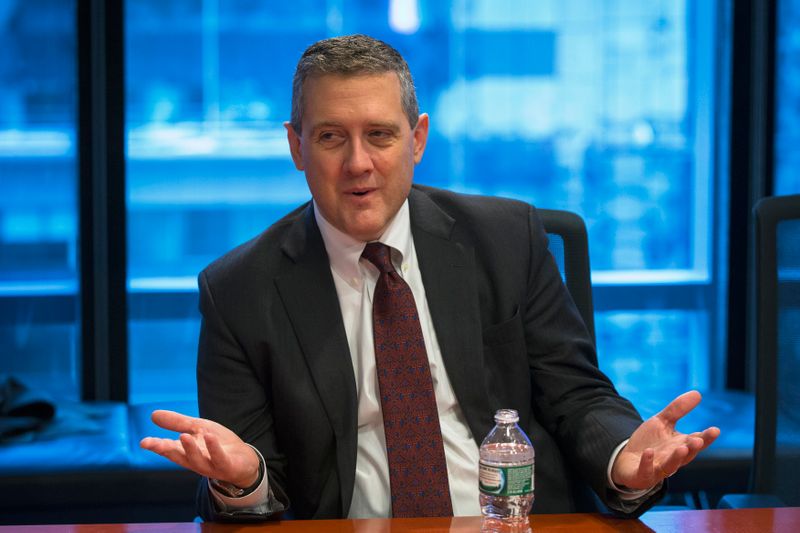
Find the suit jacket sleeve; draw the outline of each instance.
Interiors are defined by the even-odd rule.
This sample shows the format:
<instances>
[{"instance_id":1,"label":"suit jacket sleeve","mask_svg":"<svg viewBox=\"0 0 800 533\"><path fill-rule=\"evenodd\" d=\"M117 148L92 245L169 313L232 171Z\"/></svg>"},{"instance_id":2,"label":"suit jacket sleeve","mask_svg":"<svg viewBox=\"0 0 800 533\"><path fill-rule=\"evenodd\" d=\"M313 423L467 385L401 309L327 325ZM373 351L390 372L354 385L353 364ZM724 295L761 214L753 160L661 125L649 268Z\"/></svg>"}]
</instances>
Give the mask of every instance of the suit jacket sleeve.
<instances>
[{"instance_id":1,"label":"suit jacket sleeve","mask_svg":"<svg viewBox=\"0 0 800 533\"><path fill-rule=\"evenodd\" d=\"M271 515L286 510L289 504L284 487L286 462L278 452L273 426L273 417L264 384L259 380L242 347L216 306L213 288L210 283L207 275L204 271L198 278L202 319L198 350L197 374L199 413L201 417L216 421L238 434L245 441L257 447L267 459L265 465L271 491L266 513L258 513L243 511L221 512L216 508L206 478L202 479L198 488L198 512L203 519L209 521L236 521L263 520Z\"/></svg>"},{"instance_id":2,"label":"suit jacket sleeve","mask_svg":"<svg viewBox=\"0 0 800 533\"><path fill-rule=\"evenodd\" d=\"M636 517L653 505L665 493L666 485L632 505L619 499L617 492L610 489L607 482L608 463L614 449L632 434L641 422L640 416L628 401L620 397L607 377L594 366L591 355L595 348L588 332L563 283L552 255L547 250L547 238L534 208L530 207L528 219L531 248L525 309L523 318L531 373L532 398L534 415L556 439L562 452L575 471L582 474L607 507L620 514Z\"/></svg>"}]
</instances>

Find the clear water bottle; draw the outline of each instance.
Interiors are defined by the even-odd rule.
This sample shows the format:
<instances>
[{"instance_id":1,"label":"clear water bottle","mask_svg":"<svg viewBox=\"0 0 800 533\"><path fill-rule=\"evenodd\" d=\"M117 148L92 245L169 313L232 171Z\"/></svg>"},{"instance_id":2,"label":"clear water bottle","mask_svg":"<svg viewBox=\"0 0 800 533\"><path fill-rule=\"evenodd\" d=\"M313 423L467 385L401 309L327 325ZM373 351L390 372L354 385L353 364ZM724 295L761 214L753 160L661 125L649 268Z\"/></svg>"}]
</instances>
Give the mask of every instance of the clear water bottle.
<instances>
[{"instance_id":1,"label":"clear water bottle","mask_svg":"<svg viewBox=\"0 0 800 533\"><path fill-rule=\"evenodd\" d=\"M483 441L480 448L479 481L481 511L484 517L510 524L528 524L528 518L534 499L534 468L535 456L534 449L528 437L517 424L519 417L517 411L509 409L502 409L497 411L494 417L496 424Z\"/></svg>"}]
</instances>

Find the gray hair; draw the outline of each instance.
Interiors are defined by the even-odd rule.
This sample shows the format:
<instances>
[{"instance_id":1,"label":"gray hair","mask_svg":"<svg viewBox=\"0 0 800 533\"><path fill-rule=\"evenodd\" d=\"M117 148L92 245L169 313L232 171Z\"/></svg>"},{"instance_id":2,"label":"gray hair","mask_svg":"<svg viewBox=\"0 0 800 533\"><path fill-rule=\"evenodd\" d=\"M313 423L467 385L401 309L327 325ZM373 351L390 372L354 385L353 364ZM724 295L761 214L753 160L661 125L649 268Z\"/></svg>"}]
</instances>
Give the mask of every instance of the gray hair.
<instances>
[{"instance_id":1,"label":"gray hair","mask_svg":"<svg viewBox=\"0 0 800 533\"><path fill-rule=\"evenodd\" d=\"M387 43L362 34L351 35L320 40L307 48L298 62L293 79L291 125L295 132L300 136L304 105L303 96L304 83L311 78L328 74L348 76L394 72L399 79L401 90L401 104L412 129L417 125L419 110L414 84L408 65L399 52Z\"/></svg>"}]
</instances>

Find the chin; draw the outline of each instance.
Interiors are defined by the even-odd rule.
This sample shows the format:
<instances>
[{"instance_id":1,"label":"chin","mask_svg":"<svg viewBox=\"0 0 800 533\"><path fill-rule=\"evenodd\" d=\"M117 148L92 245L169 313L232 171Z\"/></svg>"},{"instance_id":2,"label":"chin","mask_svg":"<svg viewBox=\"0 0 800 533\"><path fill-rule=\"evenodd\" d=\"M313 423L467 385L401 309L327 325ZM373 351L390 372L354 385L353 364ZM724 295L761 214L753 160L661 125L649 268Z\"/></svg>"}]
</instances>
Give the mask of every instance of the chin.
<instances>
[{"instance_id":1,"label":"chin","mask_svg":"<svg viewBox=\"0 0 800 533\"><path fill-rule=\"evenodd\" d=\"M365 233L360 233L353 235L356 239L364 242L368 242L375 241L379 239L382 233L380 232L363 232Z\"/></svg>"},{"instance_id":2,"label":"chin","mask_svg":"<svg viewBox=\"0 0 800 533\"><path fill-rule=\"evenodd\" d=\"M352 224L348 226L346 233L355 238L366 242L378 239L382 235L386 225L376 221L376 222Z\"/></svg>"},{"instance_id":3,"label":"chin","mask_svg":"<svg viewBox=\"0 0 800 533\"><path fill-rule=\"evenodd\" d=\"M383 228L376 229L372 228L365 228L354 228L353 231L348 232L349 235L359 240L366 242L377 240L381 236Z\"/></svg>"}]
</instances>

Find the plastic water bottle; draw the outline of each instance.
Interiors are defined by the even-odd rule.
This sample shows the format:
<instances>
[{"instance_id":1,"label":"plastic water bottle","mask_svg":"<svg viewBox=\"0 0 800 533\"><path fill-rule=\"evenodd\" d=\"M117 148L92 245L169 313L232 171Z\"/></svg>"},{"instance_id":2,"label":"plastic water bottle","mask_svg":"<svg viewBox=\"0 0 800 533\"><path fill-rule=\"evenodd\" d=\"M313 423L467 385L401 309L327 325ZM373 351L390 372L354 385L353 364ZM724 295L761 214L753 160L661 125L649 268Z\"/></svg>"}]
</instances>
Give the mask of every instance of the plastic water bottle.
<instances>
[{"instance_id":1,"label":"plastic water bottle","mask_svg":"<svg viewBox=\"0 0 800 533\"><path fill-rule=\"evenodd\" d=\"M509 525L526 525L530 522L528 517L534 500L534 468L535 456L534 449L528 437L517 424L519 417L517 411L509 409L502 409L497 411L494 417L496 424L483 441L480 448L479 481L481 513L485 518Z\"/></svg>"}]
</instances>

